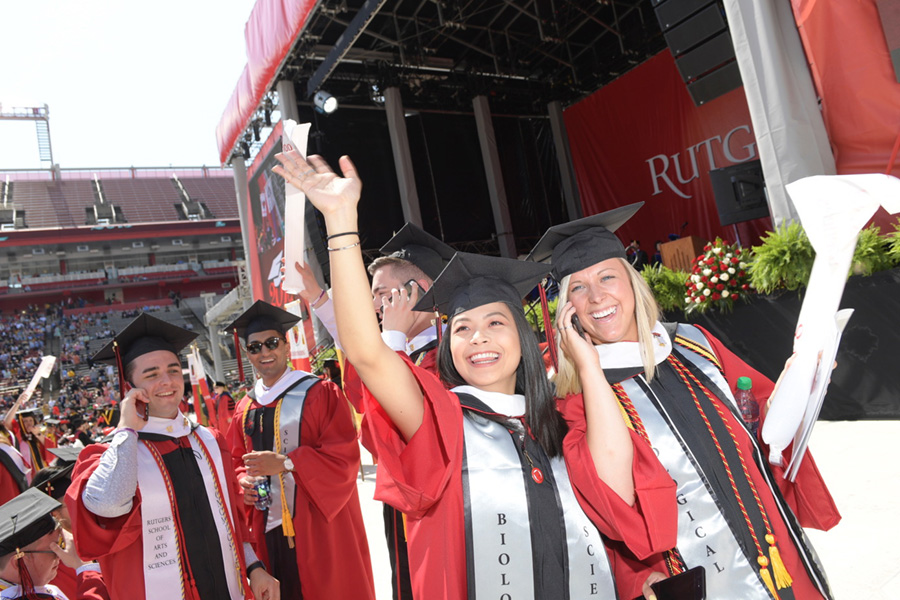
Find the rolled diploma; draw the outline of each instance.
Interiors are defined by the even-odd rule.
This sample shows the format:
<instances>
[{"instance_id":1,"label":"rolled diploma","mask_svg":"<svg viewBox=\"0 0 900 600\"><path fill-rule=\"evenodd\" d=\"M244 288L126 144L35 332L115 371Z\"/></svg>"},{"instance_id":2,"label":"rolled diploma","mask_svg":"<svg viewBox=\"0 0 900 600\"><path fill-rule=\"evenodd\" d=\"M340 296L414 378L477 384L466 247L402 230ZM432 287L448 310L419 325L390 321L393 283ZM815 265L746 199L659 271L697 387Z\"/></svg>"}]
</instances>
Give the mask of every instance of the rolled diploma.
<instances>
[{"instance_id":1,"label":"rolled diploma","mask_svg":"<svg viewBox=\"0 0 900 600\"><path fill-rule=\"evenodd\" d=\"M294 267L295 262L304 263L305 237L305 210L306 198L304 193L290 183L285 182L285 214L284 259L285 271L282 283L282 288L286 293L297 294L304 290L302 277ZM307 155L309 123L299 124L292 120L285 120L283 127L282 147L284 152L295 150L305 157Z\"/></svg>"},{"instance_id":2,"label":"rolled diploma","mask_svg":"<svg viewBox=\"0 0 900 600\"><path fill-rule=\"evenodd\" d=\"M783 465L782 454L797 433L808 407L814 384L820 352L824 353L828 340L834 340L837 334L835 321L859 232L881 204L881 199L896 189L897 178L875 175L853 175L849 176L815 176L802 179L786 186L808 236L817 253L795 331L794 351L797 356L784 374L770 401L770 405L762 431L762 440L770 446L769 462L776 465ZM826 377L830 375L832 364L821 371Z\"/></svg>"},{"instance_id":3,"label":"rolled diploma","mask_svg":"<svg viewBox=\"0 0 900 600\"><path fill-rule=\"evenodd\" d=\"M30 382L23 393L25 396L23 402L27 402L34 393L41 378L45 378L50 375L55 364L56 358L55 356L47 355L42 357L41 362Z\"/></svg>"}]
</instances>

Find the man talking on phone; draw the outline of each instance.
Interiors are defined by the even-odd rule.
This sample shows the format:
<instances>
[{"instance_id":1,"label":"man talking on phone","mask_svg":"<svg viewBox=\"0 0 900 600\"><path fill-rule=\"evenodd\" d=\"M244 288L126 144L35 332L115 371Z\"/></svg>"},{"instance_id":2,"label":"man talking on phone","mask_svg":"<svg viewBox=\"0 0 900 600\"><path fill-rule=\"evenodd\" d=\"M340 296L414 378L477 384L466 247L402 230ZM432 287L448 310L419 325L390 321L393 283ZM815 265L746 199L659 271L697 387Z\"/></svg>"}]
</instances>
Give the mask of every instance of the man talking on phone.
<instances>
[{"instance_id":1,"label":"man talking on phone","mask_svg":"<svg viewBox=\"0 0 900 600\"><path fill-rule=\"evenodd\" d=\"M240 511L242 507L227 445L220 433L192 423L178 408L184 392L182 365L178 353L196 337L194 333L142 313L95 355L93 360L117 365L122 398L118 427L110 444L93 444L81 452L75 465L66 498L79 557L99 562L112 598L187 598L191 600L241 600L252 596L259 600L279 600L279 584L261 565L246 538L248 534Z\"/></svg>"},{"instance_id":2,"label":"man talking on phone","mask_svg":"<svg viewBox=\"0 0 900 600\"><path fill-rule=\"evenodd\" d=\"M394 350L406 353L412 362L437 374L437 357L438 335L433 314L412 310L417 302L428 289L455 253L453 248L411 223L406 223L380 250L383 255L374 260L367 268L372 280L373 306L381 321L383 341ZM408 600L412 599L407 552L404 520L402 514L385 503L384 508L385 531L392 571L393 600ZM326 291L320 287L310 269L300 265L294 265L303 277L305 291L301 293L333 338L340 347L332 305ZM361 383L349 364L344 377L344 391L357 412L363 413ZM362 444L372 453L364 421L361 437Z\"/></svg>"}]
</instances>

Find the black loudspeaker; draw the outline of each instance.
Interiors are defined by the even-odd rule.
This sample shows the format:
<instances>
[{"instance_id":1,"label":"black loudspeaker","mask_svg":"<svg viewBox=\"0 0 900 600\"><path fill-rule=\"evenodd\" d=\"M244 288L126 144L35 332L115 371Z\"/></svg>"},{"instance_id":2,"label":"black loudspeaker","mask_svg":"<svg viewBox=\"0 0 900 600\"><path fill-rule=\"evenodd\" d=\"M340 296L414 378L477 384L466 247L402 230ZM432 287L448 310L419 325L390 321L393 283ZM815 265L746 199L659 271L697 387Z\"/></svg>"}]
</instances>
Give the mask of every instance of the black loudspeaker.
<instances>
[{"instance_id":1,"label":"black loudspeaker","mask_svg":"<svg viewBox=\"0 0 900 600\"><path fill-rule=\"evenodd\" d=\"M709 172L721 225L724 226L759 218L769 217L770 215L762 169L760 161L756 160L714 170Z\"/></svg>"},{"instance_id":2,"label":"black loudspeaker","mask_svg":"<svg viewBox=\"0 0 900 600\"><path fill-rule=\"evenodd\" d=\"M742 85L734 50L723 8L719 0L653 0L655 12L668 46L695 105L699 106Z\"/></svg>"}]
</instances>

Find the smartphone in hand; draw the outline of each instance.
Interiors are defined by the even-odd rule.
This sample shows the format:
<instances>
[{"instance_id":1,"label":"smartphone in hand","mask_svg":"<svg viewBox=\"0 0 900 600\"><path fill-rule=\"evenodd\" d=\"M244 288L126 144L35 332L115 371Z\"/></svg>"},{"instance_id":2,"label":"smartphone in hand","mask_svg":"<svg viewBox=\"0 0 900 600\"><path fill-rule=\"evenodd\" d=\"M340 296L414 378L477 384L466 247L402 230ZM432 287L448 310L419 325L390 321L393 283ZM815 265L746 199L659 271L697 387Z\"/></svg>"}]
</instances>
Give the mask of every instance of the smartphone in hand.
<instances>
[{"instance_id":1,"label":"smartphone in hand","mask_svg":"<svg viewBox=\"0 0 900 600\"><path fill-rule=\"evenodd\" d=\"M135 399L135 409L137 413L144 421L148 421L149 415L149 404L140 400Z\"/></svg>"},{"instance_id":2,"label":"smartphone in hand","mask_svg":"<svg viewBox=\"0 0 900 600\"><path fill-rule=\"evenodd\" d=\"M705 600L706 596L705 579L705 570L703 566L699 566L651 585L651 587L659 600Z\"/></svg>"},{"instance_id":3,"label":"smartphone in hand","mask_svg":"<svg viewBox=\"0 0 900 600\"><path fill-rule=\"evenodd\" d=\"M582 339L586 339L585 331L582 325L581 325L579 317L577 315L573 315L571 321L573 327L578 334Z\"/></svg>"}]
</instances>

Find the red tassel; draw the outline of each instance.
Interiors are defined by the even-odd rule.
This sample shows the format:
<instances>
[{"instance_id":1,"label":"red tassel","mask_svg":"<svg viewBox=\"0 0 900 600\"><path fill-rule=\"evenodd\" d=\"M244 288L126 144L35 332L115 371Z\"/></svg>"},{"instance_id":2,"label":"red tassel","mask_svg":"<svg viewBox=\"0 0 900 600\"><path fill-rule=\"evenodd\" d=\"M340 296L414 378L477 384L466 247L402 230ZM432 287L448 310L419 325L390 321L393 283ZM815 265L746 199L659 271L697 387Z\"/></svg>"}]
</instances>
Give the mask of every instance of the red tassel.
<instances>
[{"instance_id":1,"label":"red tassel","mask_svg":"<svg viewBox=\"0 0 900 600\"><path fill-rule=\"evenodd\" d=\"M545 278L538 287L543 316L543 320L545 332L545 336L548 344L548 349L550 357L554 370L558 372L558 360L557 351L550 318L549 306L544 285L547 281Z\"/></svg>"},{"instance_id":2,"label":"red tassel","mask_svg":"<svg viewBox=\"0 0 900 600\"><path fill-rule=\"evenodd\" d=\"M28 600L39 600L39 596L35 592L32 578L24 563L24 557L26 556L17 549L17 553L14 559L17 563L17 567L20 583L24 597Z\"/></svg>"},{"instance_id":3,"label":"red tassel","mask_svg":"<svg viewBox=\"0 0 900 600\"><path fill-rule=\"evenodd\" d=\"M237 329L235 328L233 332L234 337L235 353L237 360L238 376L241 383L245 383L245 378L242 363L242 357L241 352L240 341Z\"/></svg>"},{"instance_id":4,"label":"red tassel","mask_svg":"<svg viewBox=\"0 0 900 600\"><path fill-rule=\"evenodd\" d=\"M118 375L118 382L120 394L120 401L123 400L128 390L127 387L127 383L124 376L124 369L120 349L118 342L114 341L113 346L115 356Z\"/></svg>"}]
</instances>

